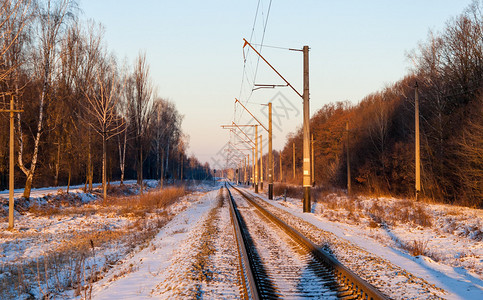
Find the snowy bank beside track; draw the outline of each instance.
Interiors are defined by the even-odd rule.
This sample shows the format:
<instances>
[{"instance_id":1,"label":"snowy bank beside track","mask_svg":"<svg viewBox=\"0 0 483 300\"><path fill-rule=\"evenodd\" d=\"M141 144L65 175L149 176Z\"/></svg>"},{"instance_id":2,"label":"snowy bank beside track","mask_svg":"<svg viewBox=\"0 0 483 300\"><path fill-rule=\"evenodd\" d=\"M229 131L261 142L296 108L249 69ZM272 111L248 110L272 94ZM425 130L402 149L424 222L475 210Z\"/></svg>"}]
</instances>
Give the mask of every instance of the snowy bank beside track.
<instances>
[{"instance_id":1,"label":"snowy bank beside track","mask_svg":"<svg viewBox=\"0 0 483 300\"><path fill-rule=\"evenodd\" d=\"M103 278L106 273L128 254L138 251L144 247L168 221L192 204L198 192L194 192L185 196L184 188L167 188L160 191L152 189L140 197L135 195L139 190L135 184L129 184L122 187L114 187L108 201L104 202L97 198L95 194L85 194L81 192L65 193L50 189L32 192L36 196L17 208L14 231L6 231L7 222L0 223L0 299L56 297L73 296L89 297L93 283ZM199 189L209 189L208 185ZM149 182L146 186L155 186ZM131 196L113 196L114 194Z\"/></svg>"},{"instance_id":2,"label":"snowy bank beside track","mask_svg":"<svg viewBox=\"0 0 483 300\"><path fill-rule=\"evenodd\" d=\"M473 232L478 232L481 228L474 225L482 224L481 210L474 210L463 208L454 208L458 214L443 214L443 209L451 209L447 206L435 205L427 205L425 210L434 225L424 227L413 222L384 222L373 224L374 220L368 216L364 216L364 212L359 206L369 207L368 212L375 213L374 206L381 206L377 210L386 208L388 212L399 201L392 198L393 203L381 203L384 199L375 200L361 204L350 202L346 206L345 201L355 201L340 195L327 195L335 198L332 204L321 199L312 205L312 213L302 213L302 200L289 198L284 202L282 198L272 201L268 200L263 194L258 194L265 201L313 225L317 228L330 233L366 251L377 258L385 260L398 267L403 271L418 277L435 287L431 293L449 299L478 299L483 297L483 283L480 272L483 268L483 246L481 240L472 239L476 234L462 234L457 232L472 232L460 229L466 227L473 228ZM426 241L423 246L428 247L421 249L428 252L441 253L453 259L443 259L438 262L427 256L421 255L412 256L409 251L399 243L409 243L420 240ZM461 228L453 233L441 232L448 229L441 225L443 218L455 218L453 228ZM424 298L424 294L415 290L414 297L419 298ZM446 293L438 292L439 288L444 289ZM467 270L461 266L467 263ZM364 198L360 201L368 201L371 199ZM335 247L335 254L340 256ZM385 217L380 212L378 216ZM400 215L405 214L401 210Z\"/></svg>"}]
</instances>

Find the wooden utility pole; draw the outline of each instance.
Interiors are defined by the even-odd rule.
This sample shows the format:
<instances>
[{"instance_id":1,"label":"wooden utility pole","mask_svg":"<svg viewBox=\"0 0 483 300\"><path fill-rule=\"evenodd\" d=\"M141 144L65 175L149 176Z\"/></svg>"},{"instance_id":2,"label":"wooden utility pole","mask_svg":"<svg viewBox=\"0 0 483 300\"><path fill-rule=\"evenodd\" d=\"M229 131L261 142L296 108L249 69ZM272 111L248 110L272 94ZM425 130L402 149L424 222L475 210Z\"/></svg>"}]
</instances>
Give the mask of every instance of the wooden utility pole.
<instances>
[{"instance_id":1,"label":"wooden utility pole","mask_svg":"<svg viewBox=\"0 0 483 300\"><path fill-rule=\"evenodd\" d=\"M259 173L258 154L258 125L255 125L255 138L254 136L255 144L255 176L254 180L255 184L255 193L258 193L259 183Z\"/></svg>"},{"instance_id":2,"label":"wooden utility pole","mask_svg":"<svg viewBox=\"0 0 483 300\"><path fill-rule=\"evenodd\" d=\"M252 151L252 171L251 173L252 177L251 175L252 183L253 187L255 188L255 149L253 146Z\"/></svg>"},{"instance_id":3,"label":"wooden utility pole","mask_svg":"<svg viewBox=\"0 0 483 300\"><path fill-rule=\"evenodd\" d=\"M420 186L420 144L419 121L419 102L418 85L416 81L415 88L415 198L417 202L419 200Z\"/></svg>"},{"instance_id":4,"label":"wooden utility pole","mask_svg":"<svg viewBox=\"0 0 483 300\"><path fill-rule=\"evenodd\" d=\"M315 178L314 161L314 137L312 133L311 135L311 181L312 187L315 187Z\"/></svg>"},{"instance_id":5,"label":"wooden utility pole","mask_svg":"<svg viewBox=\"0 0 483 300\"><path fill-rule=\"evenodd\" d=\"M247 184L247 165L248 167L247 157L245 157L244 160L244 184Z\"/></svg>"},{"instance_id":6,"label":"wooden utility pole","mask_svg":"<svg viewBox=\"0 0 483 300\"><path fill-rule=\"evenodd\" d=\"M11 97L10 102L10 109L6 110L0 110L0 112L10 112L10 126L9 149L9 224L8 229L11 230L14 228L14 113L19 113L24 111L22 110L14 110L14 98L13 94L10 94Z\"/></svg>"},{"instance_id":7,"label":"wooden utility pole","mask_svg":"<svg viewBox=\"0 0 483 300\"><path fill-rule=\"evenodd\" d=\"M282 161L282 150L280 150L279 158L280 160L280 182L283 182L283 176Z\"/></svg>"},{"instance_id":8,"label":"wooden utility pole","mask_svg":"<svg viewBox=\"0 0 483 300\"><path fill-rule=\"evenodd\" d=\"M303 96L303 117L304 115L303 124L303 185L304 193L303 208L303 212L311 212L311 173L310 166L311 168L310 159L310 129L309 124L310 120L309 93L309 59L308 55L309 51L309 47L304 45L303 50L303 83L304 87Z\"/></svg>"},{"instance_id":9,"label":"wooden utility pole","mask_svg":"<svg viewBox=\"0 0 483 300\"><path fill-rule=\"evenodd\" d=\"M347 121L346 126L346 135L347 133L346 142L347 161L347 193L349 197L351 194L351 180L350 163L349 144L349 124Z\"/></svg>"},{"instance_id":10,"label":"wooden utility pole","mask_svg":"<svg viewBox=\"0 0 483 300\"><path fill-rule=\"evenodd\" d=\"M268 197L271 201L273 198L273 190L274 170L273 166L274 164L273 160L272 145L272 104L270 101L268 104L268 108L269 128L269 133L268 161L268 176L269 186Z\"/></svg>"},{"instance_id":11,"label":"wooden utility pole","mask_svg":"<svg viewBox=\"0 0 483 300\"><path fill-rule=\"evenodd\" d=\"M263 154L262 139L262 135L259 136L260 140L260 173L260 190L263 191Z\"/></svg>"},{"instance_id":12,"label":"wooden utility pole","mask_svg":"<svg viewBox=\"0 0 483 300\"><path fill-rule=\"evenodd\" d=\"M295 181L295 142L293 142L293 165L292 163L293 167L293 178Z\"/></svg>"}]
</instances>

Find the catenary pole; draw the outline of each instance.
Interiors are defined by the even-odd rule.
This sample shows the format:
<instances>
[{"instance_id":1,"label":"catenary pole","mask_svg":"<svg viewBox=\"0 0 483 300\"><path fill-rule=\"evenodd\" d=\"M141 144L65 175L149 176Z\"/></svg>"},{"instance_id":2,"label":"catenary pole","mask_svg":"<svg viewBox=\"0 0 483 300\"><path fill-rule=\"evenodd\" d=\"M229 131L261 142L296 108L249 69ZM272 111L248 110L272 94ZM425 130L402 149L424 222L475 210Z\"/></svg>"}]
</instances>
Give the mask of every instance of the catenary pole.
<instances>
[{"instance_id":1,"label":"catenary pole","mask_svg":"<svg viewBox=\"0 0 483 300\"><path fill-rule=\"evenodd\" d=\"M254 190L255 188L255 193L258 193L259 183L259 172L258 167L259 169L258 160L258 125L255 125L255 138L254 136L255 144L255 176L254 181L255 185Z\"/></svg>"},{"instance_id":2,"label":"catenary pole","mask_svg":"<svg viewBox=\"0 0 483 300\"><path fill-rule=\"evenodd\" d=\"M260 190L263 191L263 154L262 139L262 135L259 136L260 140L260 173Z\"/></svg>"},{"instance_id":3,"label":"catenary pole","mask_svg":"<svg viewBox=\"0 0 483 300\"><path fill-rule=\"evenodd\" d=\"M308 58L309 51L309 47L304 45L303 50L303 83L304 87L303 96L303 113L304 117L303 126L303 185L304 193L303 208L303 212L311 212L311 185L310 178L311 180L310 163L310 129L309 124L310 120L309 101L309 56Z\"/></svg>"},{"instance_id":4,"label":"catenary pole","mask_svg":"<svg viewBox=\"0 0 483 300\"><path fill-rule=\"evenodd\" d=\"M270 101L268 104L269 116L268 114L269 122L269 136L268 161L269 159L268 166L268 176L269 186L268 197L271 201L273 198L273 179L274 181L273 164L272 141L272 104Z\"/></svg>"},{"instance_id":5,"label":"catenary pole","mask_svg":"<svg viewBox=\"0 0 483 300\"><path fill-rule=\"evenodd\" d=\"M304 191L303 208L303 212L310 212L311 208L310 198L311 192L311 176L310 163L311 159L310 154L310 128L309 123L310 119L309 102L309 47L304 45L302 50L303 54L303 95L298 92L264 57L244 38L244 47L248 45L284 82L297 94L303 99L303 174L303 187Z\"/></svg>"}]
</instances>

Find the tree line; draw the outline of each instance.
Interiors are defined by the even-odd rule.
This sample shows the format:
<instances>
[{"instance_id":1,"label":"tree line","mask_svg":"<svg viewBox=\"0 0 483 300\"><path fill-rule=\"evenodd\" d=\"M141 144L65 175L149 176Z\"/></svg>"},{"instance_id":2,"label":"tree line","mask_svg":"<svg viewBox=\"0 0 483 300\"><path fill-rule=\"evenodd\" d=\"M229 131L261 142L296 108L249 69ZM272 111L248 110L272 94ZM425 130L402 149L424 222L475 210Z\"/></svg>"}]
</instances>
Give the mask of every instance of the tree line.
<instances>
[{"instance_id":1,"label":"tree line","mask_svg":"<svg viewBox=\"0 0 483 300\"><path fill-rule=\"evenodd\" d=\"M475 0L462 14L448 21L442 32L429 32L427 40L421 43L408 56L413 65L411 72L399 81L367 96L355 105L348 102L340 102L325 105L314 114L310 121L311 131L314 135L315 179L316 184L345 187L347 182L346 138L349 138L349 151L352 185L359 192L410 196L414 195L415 169L414 155L415 149L414 107L416 82L419 87L420 111L421 166L422 196L435 200L472 206L483 207L483 4L482 0ZM282 152L284 177L288 181L301 182L302 151L296 151L296 179L290 172L292 168L292 145L302 150L302 130L290 135ZM351 130L346 132L346 122Z\"/></svg>"},{"instance_id":2,"label":"tree line","mask_svg":"<svg viewBox=\"0 0 483 300\"><path fill-rule=\"evenodd\" d=\"M121 62L105 45L102 25L95 22L79 20L80 10L75 1L67 0L0 0L0 107L8 110L10 97L14 96L15 108L24 110L15 116L16 187L24 187L24 196L29 198L31 187L84 183L87 189L92 189L92 182L137 178L139 184L143 178L157 178L163 184L163 179L203 179L210 176L209 164L202 165L194 156L187 156L188 138L181 130L182 117L173 102L157 96L155 85L151 78L146 54L141 52L131 65L125 60ZM8 162L9 116L5 113L0 113L0 190L8 188Z\"/></svg>"}]
</instances>

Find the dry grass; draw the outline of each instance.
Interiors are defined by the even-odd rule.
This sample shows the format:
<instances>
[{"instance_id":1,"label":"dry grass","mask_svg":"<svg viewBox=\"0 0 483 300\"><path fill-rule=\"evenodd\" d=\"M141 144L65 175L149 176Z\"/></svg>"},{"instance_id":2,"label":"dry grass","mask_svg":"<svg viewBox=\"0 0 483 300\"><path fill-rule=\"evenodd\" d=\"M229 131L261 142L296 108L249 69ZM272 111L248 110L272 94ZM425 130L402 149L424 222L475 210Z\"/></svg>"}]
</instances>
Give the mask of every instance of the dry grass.
<instances>
[{"instance_id":1,"label":"dry grass","mask_svg":"<svg viewBox=\"0 0 483 300\"><path fill-rule=\"evenodd\" d=\"M411 223L425 227L431 227L433 223L432 218L426 211L423 203L411 201L412 200L397 200L392 206L388 207L387 218L389 222L393 223L397 222L404 223Z\"/></svg>"},{"instance_id":2,"label":"dry grass","mask_svg":"<svg viewBox=\"0 0 483 300\"><path fill-rule=\"evenodd\" d=\"M370 221L369 226L372 228L383 226L385 225L387 221L386 214L384 207L380 205L378 200L375 200L370 208L369 207L368 214Z\"/></svg>"},{"instance_id":3,"label":"dry grass","mask_svg":"<svg viewBox=\"0 0 483 300\"><path fill-rule=\"evenodd\" d=\"M115 215L120 213L129 215L131 220L127 226L113 230L109 228L98 228L85 232L78 232L74 229L63 232L61 245L51 250L36 260L23 261L0 265L0 299L29 298L35 298L37 294L42 298L50 299L63 294L67 290L74 290L74 295L89 300L93 282L100 280L107 271L122 257L135 249L144 249L160 230L173 216L167 213L166 208L176 202L180 197L186 195L183 187L175 187L146 193L142 196L109 197L108 201L99 203L100 205L87 205L79 206L75 204L67 207L43 205L34 205L28 211L38 216L60 216L77 214L82 215L97 214L103 216ZM103 251L113 246L117 249L113 254L100 261L102 265L97 265L96 252ZM19 232L19 237L26 234ZM74 201L78 199L68 198Z\"/></svg>"},{"instance_id":4,"label":"dry grass","mask_svg":"<svg viewBox=\"0 0 483 300\"><path fill-rule=\"evenodd\" d=\"M408 251L410 255L415 256L421 256L419 255L431 257L432 256L428 248L428 241L418 240L413 240L412 242L408 243L405 244L401 243L401 247L407 251Z\"/></svg>"},{"instance_id":5,"label":"dry grass","mask_svg":"<svg viewBox=\"0 0 483 300\"><path fill-rule=\"evenodd\" d=\"M133 210L144 210L163 209L172 204L178 199L186 194L184 187L169 187L164 189L147 192L142 195L126 197L109 198L106 202L102 202L104 206L116 206L121 209L125 208Z\"/></svg>"},{"instance_id":6,"label":"dry grass","mask_svg":"<svg viewBox=\"0 0 483 300\"><path fill-rule=\"evenodd\" d=\"M142 250L168 220L168 215L161 216L153 219L139 220L132 222L130 226L117 230L108 230L83 232L72 235L66 234L64 242L38 259L33 261L22 262L17 264L6 264L0 267L0 273L9 275L0 278L0 299L18 298L24 295L40 295L44 298L48 299L56 295L61 295L63 291L73 289L75 295L86 299L90 298L90 293L93 283L101 279L104 273L118 261L121 257L137 248ZM119 245L123 250L105 261L104 265L98 266L95 259L96 252L113 245Z\"/></svg>"}]
</instances>

